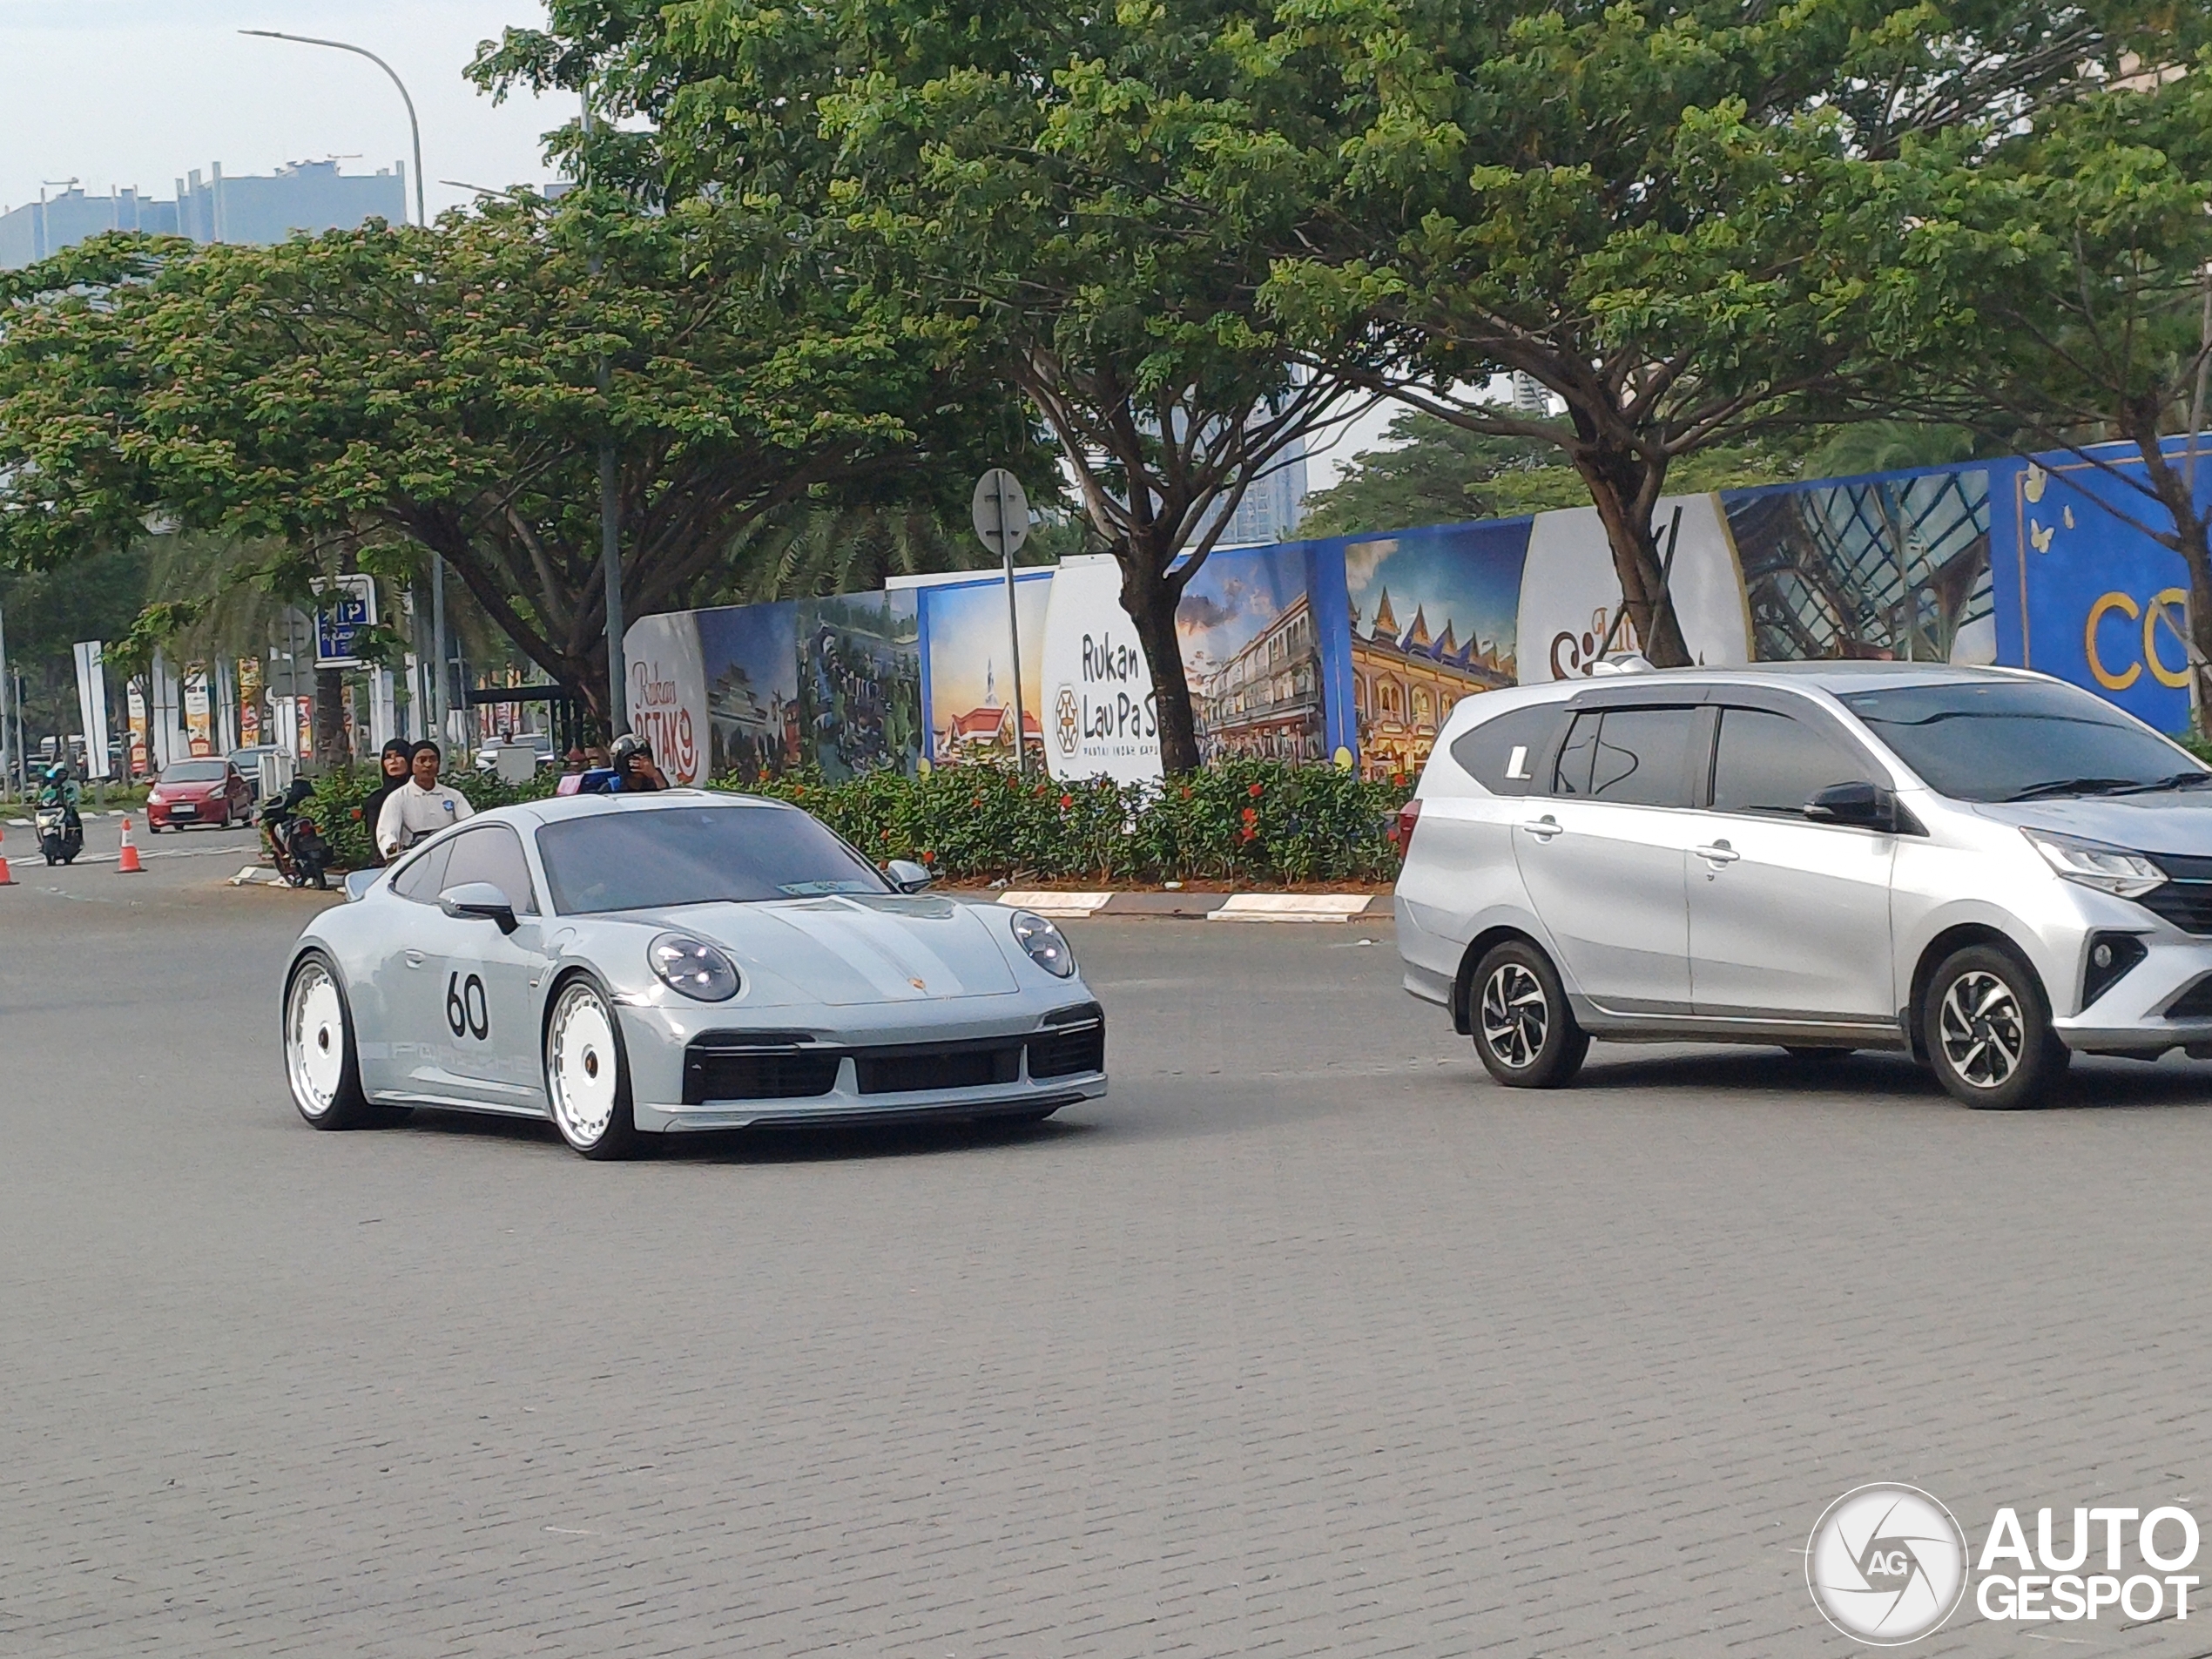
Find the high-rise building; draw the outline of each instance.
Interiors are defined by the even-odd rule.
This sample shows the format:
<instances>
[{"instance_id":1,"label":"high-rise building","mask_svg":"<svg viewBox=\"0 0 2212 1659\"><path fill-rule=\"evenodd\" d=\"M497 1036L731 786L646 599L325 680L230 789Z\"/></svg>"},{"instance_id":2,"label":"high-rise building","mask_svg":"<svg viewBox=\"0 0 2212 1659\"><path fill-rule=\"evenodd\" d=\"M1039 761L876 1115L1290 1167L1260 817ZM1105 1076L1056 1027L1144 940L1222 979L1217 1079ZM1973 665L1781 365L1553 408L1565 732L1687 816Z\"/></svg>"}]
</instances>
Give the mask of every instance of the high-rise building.
<instances>
[{"instance_id":1,"label":"high-rise building","mask_svg":"<svg viewBox=\"0 0 2212 1659\"><path fill-rule=\"evenodd\" d=\"M139 231L174 235L178 229L176 203L151 200L127 188L95 197L73 185L58 195L22 206L0 216L0 268L20 268L91 237L111 231Z\"/></svg>"},{"instance_id":2,"label":"high-rise building","mask_svg":"<svg viewBox=\"0 0 2212 1659\"><path fill-rule=\"evenodd\" d=\"M226 176L216 163L205 179L197 169L176 183L174 201L151 201L130 188L96 197L73 187L62 195L0 213L0 268L19 268L103 232L125 229L181 235L198 242L275 243L294 233L354 228L373 217L397 225L407 220L408 182L401 163L369 175L344 175L335 160L291 162L267 176Z\"/></svg>"}]
</instances>

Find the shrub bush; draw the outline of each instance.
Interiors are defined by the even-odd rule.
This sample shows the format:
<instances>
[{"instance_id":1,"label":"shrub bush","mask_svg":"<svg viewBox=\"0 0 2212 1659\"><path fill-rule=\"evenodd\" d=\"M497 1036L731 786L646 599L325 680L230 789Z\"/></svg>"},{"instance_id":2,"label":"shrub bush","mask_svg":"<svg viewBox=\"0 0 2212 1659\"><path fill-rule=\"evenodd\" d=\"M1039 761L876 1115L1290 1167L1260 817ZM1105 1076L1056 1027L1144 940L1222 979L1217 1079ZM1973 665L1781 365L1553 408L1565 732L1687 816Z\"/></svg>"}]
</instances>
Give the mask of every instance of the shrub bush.
<instances>
[{"instance_id":1,"label":"shrub bush","mask_svg":"<svg viewBox=\"0 0 2212 1659\"><path fill-rule=\"evenodd\" d=\"M938 767L920 779L883 770L833 785L811 770L745 786L732 777L714 786L783 799L804 807L874 859L908 858L951 880L1070 880L1093 881L1218 880L1234 882L1393 880L1399 860L1387 832L1408 786L1366 781L1333 768L1239 759L1159 785L1120 786L1103 779L1067 784L982 765Z\"/></svg>"}]
</instances>

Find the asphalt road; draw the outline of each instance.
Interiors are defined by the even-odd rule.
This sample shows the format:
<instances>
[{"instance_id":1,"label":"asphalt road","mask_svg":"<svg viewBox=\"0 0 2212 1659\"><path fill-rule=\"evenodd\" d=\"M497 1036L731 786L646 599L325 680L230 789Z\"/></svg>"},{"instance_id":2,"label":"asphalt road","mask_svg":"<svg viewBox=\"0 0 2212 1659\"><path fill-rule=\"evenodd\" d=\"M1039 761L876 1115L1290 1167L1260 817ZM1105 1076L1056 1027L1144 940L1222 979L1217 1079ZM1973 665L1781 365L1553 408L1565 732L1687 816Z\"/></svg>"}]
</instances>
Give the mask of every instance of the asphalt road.
<instances>
[{"instance_id":1,"label":"asphalt road","mask_svg":"<svg viewBox=\"0 0 2212 1659\"><path fill-rule=\"evenodd\" d=\"M243 859L216 833L163 838L145 875L23 867L0 911L0 1655L677 1655L1843 1654L1806 1598L1801 1549L1819 1510L1862 1480L1912 1480L1946 1501L1978 1541L1995 1506L2187 1503L2212 1513L2209 1250L2212 1069L2095 1064L2066 1107L2012 1117L1967 1113L1889 1059L1809 1069L1771 1052L1596 1050L1581 1088L1548 1096L1496 1089L1433 1013L1399 993L1387 930L1137 921L1070 926L1113 1022L1114 1094L1039 1129L756 1136L688 1142L631 1165L590 1166L533 1127L428 1115L369 1134L317 1135L297 1122L278 1079L274 974L312 897L219 885ZM2007 1630L1965 1612L1916 1653L2208 1652L2212 1616L2130 1630L2114 1622Z\"/></svg>"}]
</instances>

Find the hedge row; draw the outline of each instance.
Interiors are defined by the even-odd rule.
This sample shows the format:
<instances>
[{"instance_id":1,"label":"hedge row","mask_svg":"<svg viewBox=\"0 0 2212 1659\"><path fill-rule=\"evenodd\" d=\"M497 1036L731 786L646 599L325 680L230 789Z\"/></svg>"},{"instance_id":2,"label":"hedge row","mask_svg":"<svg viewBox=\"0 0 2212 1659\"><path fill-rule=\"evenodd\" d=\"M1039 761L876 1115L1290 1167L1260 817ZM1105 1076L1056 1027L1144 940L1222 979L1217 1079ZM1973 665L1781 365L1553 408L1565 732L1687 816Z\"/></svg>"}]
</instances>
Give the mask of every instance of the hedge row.
<instances>
[{"instance_id":1,"label":"hedge row","mask_svg":"<svg viewBox=\"0 0 2212 1659\"><path fill-rule=\"evenodd\" d=\"M1334 768L1238 759L1159 786L1053 782L988 765L941 766L917 779L883 770L832 785L812 769L748 786L729 777L713 786L790 801L803 807L875 859L913 858L948 880L1219 880L1240 882L1393 880L1399 860L1387 832L1409 786L1366 781ZM360 817L377 774L363 768L335 771L319 779L311 807L343 867L370 862L374 827ZM481 772L455 771L445 779L479 810L552 794L558 775L546 771L523 786L507 786Z\"/></svg>"},{"instance_id":2,"label":"hedge row","mask_svg":"<svg viewBox=\"0 0 2212 1659\"><path fill-rule=\"evenodd\" d=\"M879 860L907 857L953 880L1070 880L1099 882L1217 880L1237 882L1392 880L1399 860L1387 832L1410 787L1366 781L1334 768L1238 759L1160 785L1056 782L984 765L942 766L919 779L880 771L834 785L806 772L752 786L749 792L792 801Z\"/></svg>"}]
</instances>

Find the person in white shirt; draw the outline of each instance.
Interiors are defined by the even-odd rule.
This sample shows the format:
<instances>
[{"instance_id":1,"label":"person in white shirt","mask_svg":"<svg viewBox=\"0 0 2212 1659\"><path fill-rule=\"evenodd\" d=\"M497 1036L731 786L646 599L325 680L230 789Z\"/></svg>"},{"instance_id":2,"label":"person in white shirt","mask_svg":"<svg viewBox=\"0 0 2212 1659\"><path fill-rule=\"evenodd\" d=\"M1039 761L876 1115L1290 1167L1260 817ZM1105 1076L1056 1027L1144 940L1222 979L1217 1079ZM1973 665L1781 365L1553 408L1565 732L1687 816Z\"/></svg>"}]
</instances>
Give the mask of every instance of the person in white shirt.
<instances>
[{"instance_id":1,"label":"person in white shirt","mask_svg":"<svg viewBox=\"0 0 2212 1659\"><path fill-rule=\"evenodd\" d=\"M422 839L472 815L473 808L457 792L437 782L442 753L436 744L426 740L417 745L411 757L410 779L388 796L375 827L376 846L387 860Z\"/></svg>"}]
</instances>

